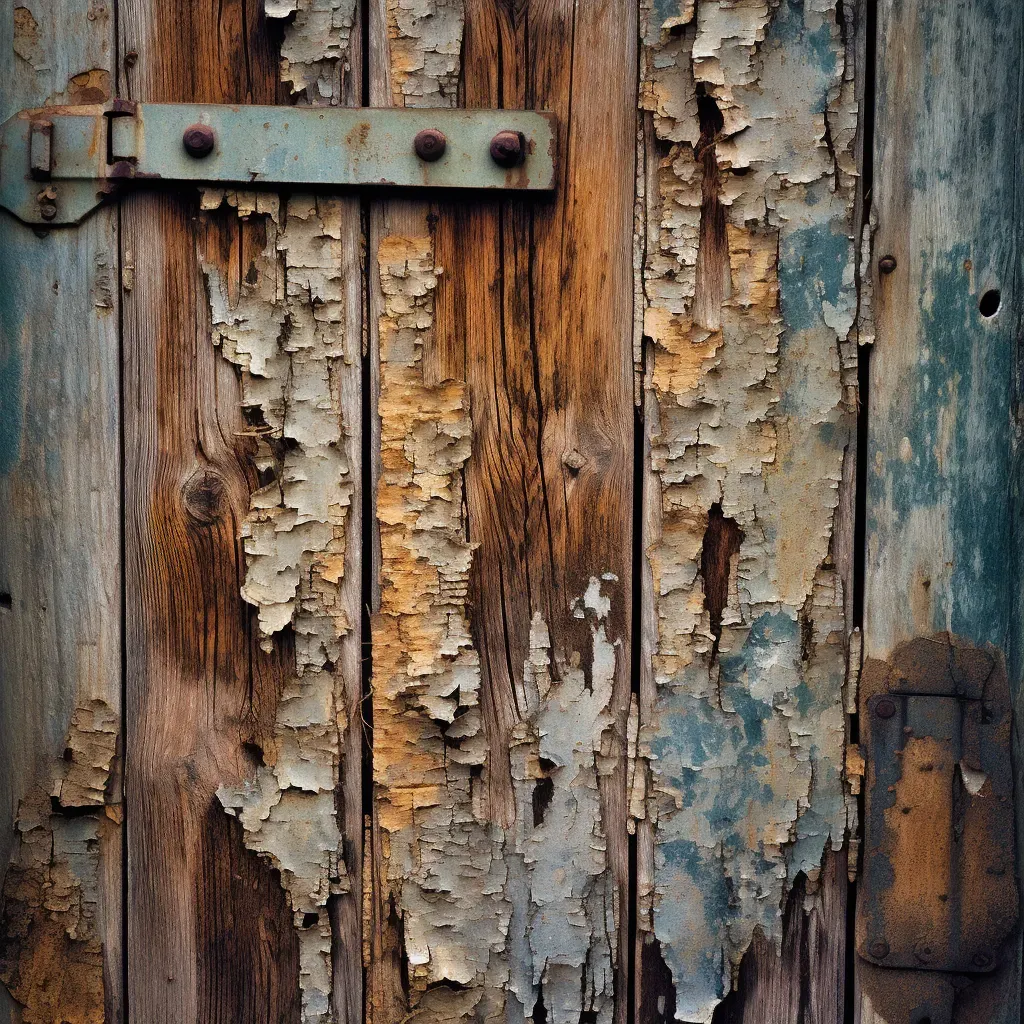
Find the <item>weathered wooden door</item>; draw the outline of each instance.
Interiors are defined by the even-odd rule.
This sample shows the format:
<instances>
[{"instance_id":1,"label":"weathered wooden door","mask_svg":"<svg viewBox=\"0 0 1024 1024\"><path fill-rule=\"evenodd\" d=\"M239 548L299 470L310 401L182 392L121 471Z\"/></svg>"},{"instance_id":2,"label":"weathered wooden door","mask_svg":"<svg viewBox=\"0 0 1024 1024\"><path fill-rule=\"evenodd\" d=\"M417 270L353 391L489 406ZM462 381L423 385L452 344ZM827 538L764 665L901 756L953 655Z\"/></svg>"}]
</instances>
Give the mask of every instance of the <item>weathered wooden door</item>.
<instances>
[{"instance_id":1,"label":"weathered wooden door","mask_svg":"<svg viewBox=\"0 0 1024 1024\"><path fill-rule=\"evenodd\" d=\"M0 191L31 179L32 217L0 211L0 780L2 889L0 1021L25 1024L449 1024L709 1024L977 1024L1020 1019L1008 701L1020 691L1016 532L1020 229L1022 11L992 0L282 0L12 0L1 8L2 119L33 108L104 103L111 125L148 103L416 108L521 109L554 114L556 185L550 194L286 185L135 183L73 225L61 225L60 130L46 129L46 168L15 166L13 143L0 145ZM985 876L974 888L941 920L956 880ZM963 923L986 911L982 939Z\"/></svg>"}]
</instances>

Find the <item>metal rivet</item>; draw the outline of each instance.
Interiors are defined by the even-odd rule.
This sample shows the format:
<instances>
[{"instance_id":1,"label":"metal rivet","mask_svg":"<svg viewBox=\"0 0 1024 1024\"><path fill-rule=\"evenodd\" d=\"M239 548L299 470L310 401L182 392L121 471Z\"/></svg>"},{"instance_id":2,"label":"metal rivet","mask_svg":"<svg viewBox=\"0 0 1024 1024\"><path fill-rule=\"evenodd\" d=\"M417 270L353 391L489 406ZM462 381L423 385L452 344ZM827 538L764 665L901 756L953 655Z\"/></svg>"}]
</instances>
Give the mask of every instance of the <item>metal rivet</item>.
<instances>
[{"instance_id":1,"label":"metal rivet","mask_svg":"<svg viewBox=\"0 0 1024 1024\"><path fill-rule=\"evenodd\" d=\"M445 135L439 130L435 128L427 128L418 132L414 139L414 150L420 159L429 162L433 162L439 159L445 152L447 143Z\"/></svg>"},{"instance_id":2,"label":"metal rivet","mask_svg":"<svg viewBox=\"0 0 1024 1024\"><path fill-rule=\"evenodd\" d=\"M890 274L897 268L897 262L895 257L891 255L885 255L879 259L878 267L881 274L886 275Z\"/></svg>"},{"instance_id":3,"label":"metal rivet","mask_svg":"<svg viewBox=\"0 0 1024 1024\"><path fill-rule=\"evenodd\" d=\"M208 125L197 123L191 125L185 129L182 139L184 148L189 155L196 158L201 158L210 154L215 146L216 138L213 129Z\"/></svg>"},{"instance_id":4,"label":"metal rivet","mask_svg":"<svg viewBox=\"0 0 1024 1024\"><path fill-rule=\"evenodd\" d=\"M883 698L876 703L875 708L875 713L877 717L884 719L892 718L895 713L896 709L894 702L887 698Z\"/></svg>"},{"instance_id":5,"label":"metal rivet","mask_svg":"<svg viewBox=\"0 0 1024 1024\"><path fill-rule=\"evenodd\" d=\"M934 951L930 943L927 939L922 938L915 944L914 953L916 959L923 964L931 963L934 959Z\"/></svg>"},{"instance_id":6,"label":"metal rivet","mask_svg":"<svg viewBox=\"0 0 1024 1024\"><path fill-rule=\"evenodd\" d=\"M522 160L524 139L520 132L508 131L501 131L494 136L490 144L490 154L493 160L500 166L509 168L518 164Z\"/></svg>"},{"instance_id":7,"label":"metal rivet","mask_svg":"<svg viewBox=\"0 0 1024 1024\"><path fill-rule=\"evenodd\" d=\"M889 944L884 940L878 940L870 944L868 951L870 956L875 959L883 959L889 954Z\"/></svg>"}]
</instances>

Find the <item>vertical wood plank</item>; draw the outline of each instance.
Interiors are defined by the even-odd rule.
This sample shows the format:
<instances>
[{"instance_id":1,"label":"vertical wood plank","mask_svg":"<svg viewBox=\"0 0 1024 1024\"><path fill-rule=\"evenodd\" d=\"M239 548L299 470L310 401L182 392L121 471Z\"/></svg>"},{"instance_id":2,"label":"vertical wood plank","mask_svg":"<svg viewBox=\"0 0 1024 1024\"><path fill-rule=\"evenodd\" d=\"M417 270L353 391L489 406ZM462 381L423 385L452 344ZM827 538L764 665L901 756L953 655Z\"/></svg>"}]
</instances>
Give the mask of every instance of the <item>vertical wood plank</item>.
<instances>
[{"instance_id":1,"label":"vertical wood plank","mask_svg":"<svg viewBox=\"0 0 1024 1024\"><path fill-rule=\"evenodd\" d=\"M78 229L37 232L0 213L0 505L5 510L0 525L0 876L4 876L0 930L0 1021L122 1021L120 504L117 243L117 213L101 209ZM23 1L0 12L0 120L26 107L55 103L101 102L111 96L114 36L112 7L107 3Z\"/></svg>"},{"instance_id":2,"label":"vertical wood plank","mask_svg":"<svg viewBox=\"0 0 1024 1024\"><path fill-rule=\"evenodd\" d=\"M1022 708L1018 538L1021 296L1021 120L1024 107L1020 63L1024 34L1024 12L1018 4L967 0L936 7L885 0L878 5L874 209L877 222L871 271L875 295L875 341L870 368L866 503L865 670L882 674L899 646L921 637L981 647L1006 666L1018 717ZM1019 941L1001 953L1001 968L969 979L934 973L928 985L908 986L906 976L858 961L860 1020L866 1024L898 1024L928 1016L937 1024L1018 1021L1020 1012ZM1017 818L1021 836L1021 783L1018 745ZM878 262L887 255L896 261L890 273L880 273Z\"/></svg>"},{"instance_id":3,"label":"vertical wood plank","mask_svg":"<svg viewBox=\"0 0 1024 1024\"><path fill-rule=\"evenodd\" d=\"M127 548L128 554L131 1006L137 1020L358 1021L361 1016L359 913L361 824L359 699L359 387L362 307L358 207L350 202L207 194L201 211L195 195L134 197L124 210L123 260L132 273L125 304ZM239 2L178 7L128 0L120 6L126 95L129 99L264 103L288 100L286 84L336 102L352 102L360 66L346 44L361 37L349 3L325 10L300 3L289 29L317 45L304 50L283 32L282 67L262 5ZM296 561L283 565L273 536L290 531ZM295 351L281 346L286 321Z\"/></svg>"},{"instance_id":4,"label":"vertical wood plank","mask_svg":"<svg viewBox=\"0 0 1024 1024\"><path fill-rule=\"evenodd\" d=\"M646 112L637 185L642 208L638 261L646 367L644 536L643 639L638 758L647 762L645 816L637 825L638 900L637 1003L639 1011L683 1020L800 1020L813 1004L816 1021L842 1018L845 880L836 867L854 807L844 783L845 701L851 615L851 447L856 398L855 272L856 104L854 5L786 0L778 5L717 3L644 4L641 13L641 108ZM808 921L784 917L787 895L802 877ZM808 978L803 958L814 952L815 970Z\"/></svg>"},{"instance_id":5,"label":"vertical wood plank","mask_svg":"<svg viewBox=\"0 0 1024 1024\"><path fill-rule=\"evenodd\" d=\"M374 627L375 927L370 1002L374 1019L394 1021L410 1010L432 1017L625 1019L627 853L625 783L626 715L629 701L632 472L631 234L636 12L631 4L434 4L415 9L388 2L371 23L373 101L429 105L455 100L451 57L463 54L458 99L467 106L533 106L558 113L563 176L553 201L384 204L371 245L379 266L381 477L377 495L381 542L381 603Z\"/></svg>"}]
</instances>

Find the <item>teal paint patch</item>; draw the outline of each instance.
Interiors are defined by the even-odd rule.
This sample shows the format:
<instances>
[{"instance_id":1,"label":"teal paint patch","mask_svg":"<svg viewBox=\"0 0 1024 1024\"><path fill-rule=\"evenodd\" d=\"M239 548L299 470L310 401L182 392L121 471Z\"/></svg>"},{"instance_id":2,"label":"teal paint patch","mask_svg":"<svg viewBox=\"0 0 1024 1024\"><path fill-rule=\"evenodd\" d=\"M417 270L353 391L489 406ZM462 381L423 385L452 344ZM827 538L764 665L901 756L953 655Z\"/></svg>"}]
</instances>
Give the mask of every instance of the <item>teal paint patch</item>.
<instances>
[{"instance_id":1,"label":"teal paint patch","mask_svg":"<svg viewBox=\"0 0 1024 1024\"><path fill-rule=\"evenodd\" d=\"M838 306L844 302L850 285L843 280L852 258L852 243L843 226L828 221L786 233L780 241L779 264L780 303L787 330L797 332L820 327L829 330L824 320L823 303Z\"/></svg>"},{"instance_id":2,"label":"teal paint patch","mask_svg":"<svg viewBox=\"0 0 1024 1024\"><path fill-rule=\"evenodd\" d=\"M1012 342L1008 332L983 325L965 262L971 258L971 247L966 243L939 254L922 253L923 267L919 297L921 358L898 380L897 392L906 396L898 429L874 433L868 463L878 459L884 467L884 479L869 480L869 506L877 507L887 491L901 520L917 507L947 507L948 542L952 544L949 592L934 594L932 628L938 632L950 626L955 634L1002 646L1005 596L1013 585L1005 538L1011 535L1010 506L1011 453L1006 431L1010 420ZM891 449L899 444L908 455Z\"/></svg>"},{"instance_id":3,"label":"teal paint patch","mask_svg":"<svg viewBox=\"0 0 1024 1024\"><path fill-rule=\"evenodd\" d=\"M20 458L23 427L22 360L20 349L13 338L7 337L5 345L6 351L0 353L0 475L6 475L17 465Z\"/></svg>"}]
</instances>

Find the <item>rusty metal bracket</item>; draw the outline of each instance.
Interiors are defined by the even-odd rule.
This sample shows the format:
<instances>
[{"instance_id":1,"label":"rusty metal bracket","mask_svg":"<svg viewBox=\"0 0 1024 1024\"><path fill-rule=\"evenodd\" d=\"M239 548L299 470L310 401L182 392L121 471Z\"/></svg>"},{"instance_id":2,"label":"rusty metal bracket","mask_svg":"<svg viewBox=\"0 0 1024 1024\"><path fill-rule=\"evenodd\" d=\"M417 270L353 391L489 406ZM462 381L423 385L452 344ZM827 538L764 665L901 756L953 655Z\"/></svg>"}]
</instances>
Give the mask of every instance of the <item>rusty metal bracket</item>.
<instances>
[{"instance_id":1,"label":"rusty metal bracket","mask_svg":"<svg viewBox=\"0 0 1024 1024\"><path fill-rule=\"evenodd\" d=\"M370 186L547 192L555 187L555 116L535 111L491 110L327 108L242 105L113 103L104 105L52 107L21 111L0 126L0 205L26 224L48 226L75 224L124 186L159 182L225 184L250 188L293 186L345 189Z\"/></svg>"},{"instance_id":2,"label":"rusty metal bracket","mask_svg":"<svg viewBox=\"0 0 1024 1024\"><path fill-rule=\"evenodd\" d=\"M861 958L881 967L973 974L990 972L1005 960L1018 915L1011 751L1011 705L1006 673L1000 655L944 633L916 639L900 647L888 662L867 661L862 677L861 708L862 740L867 763L864 867L858 900L857 949Z\"/></svg>"}]
</instances>

